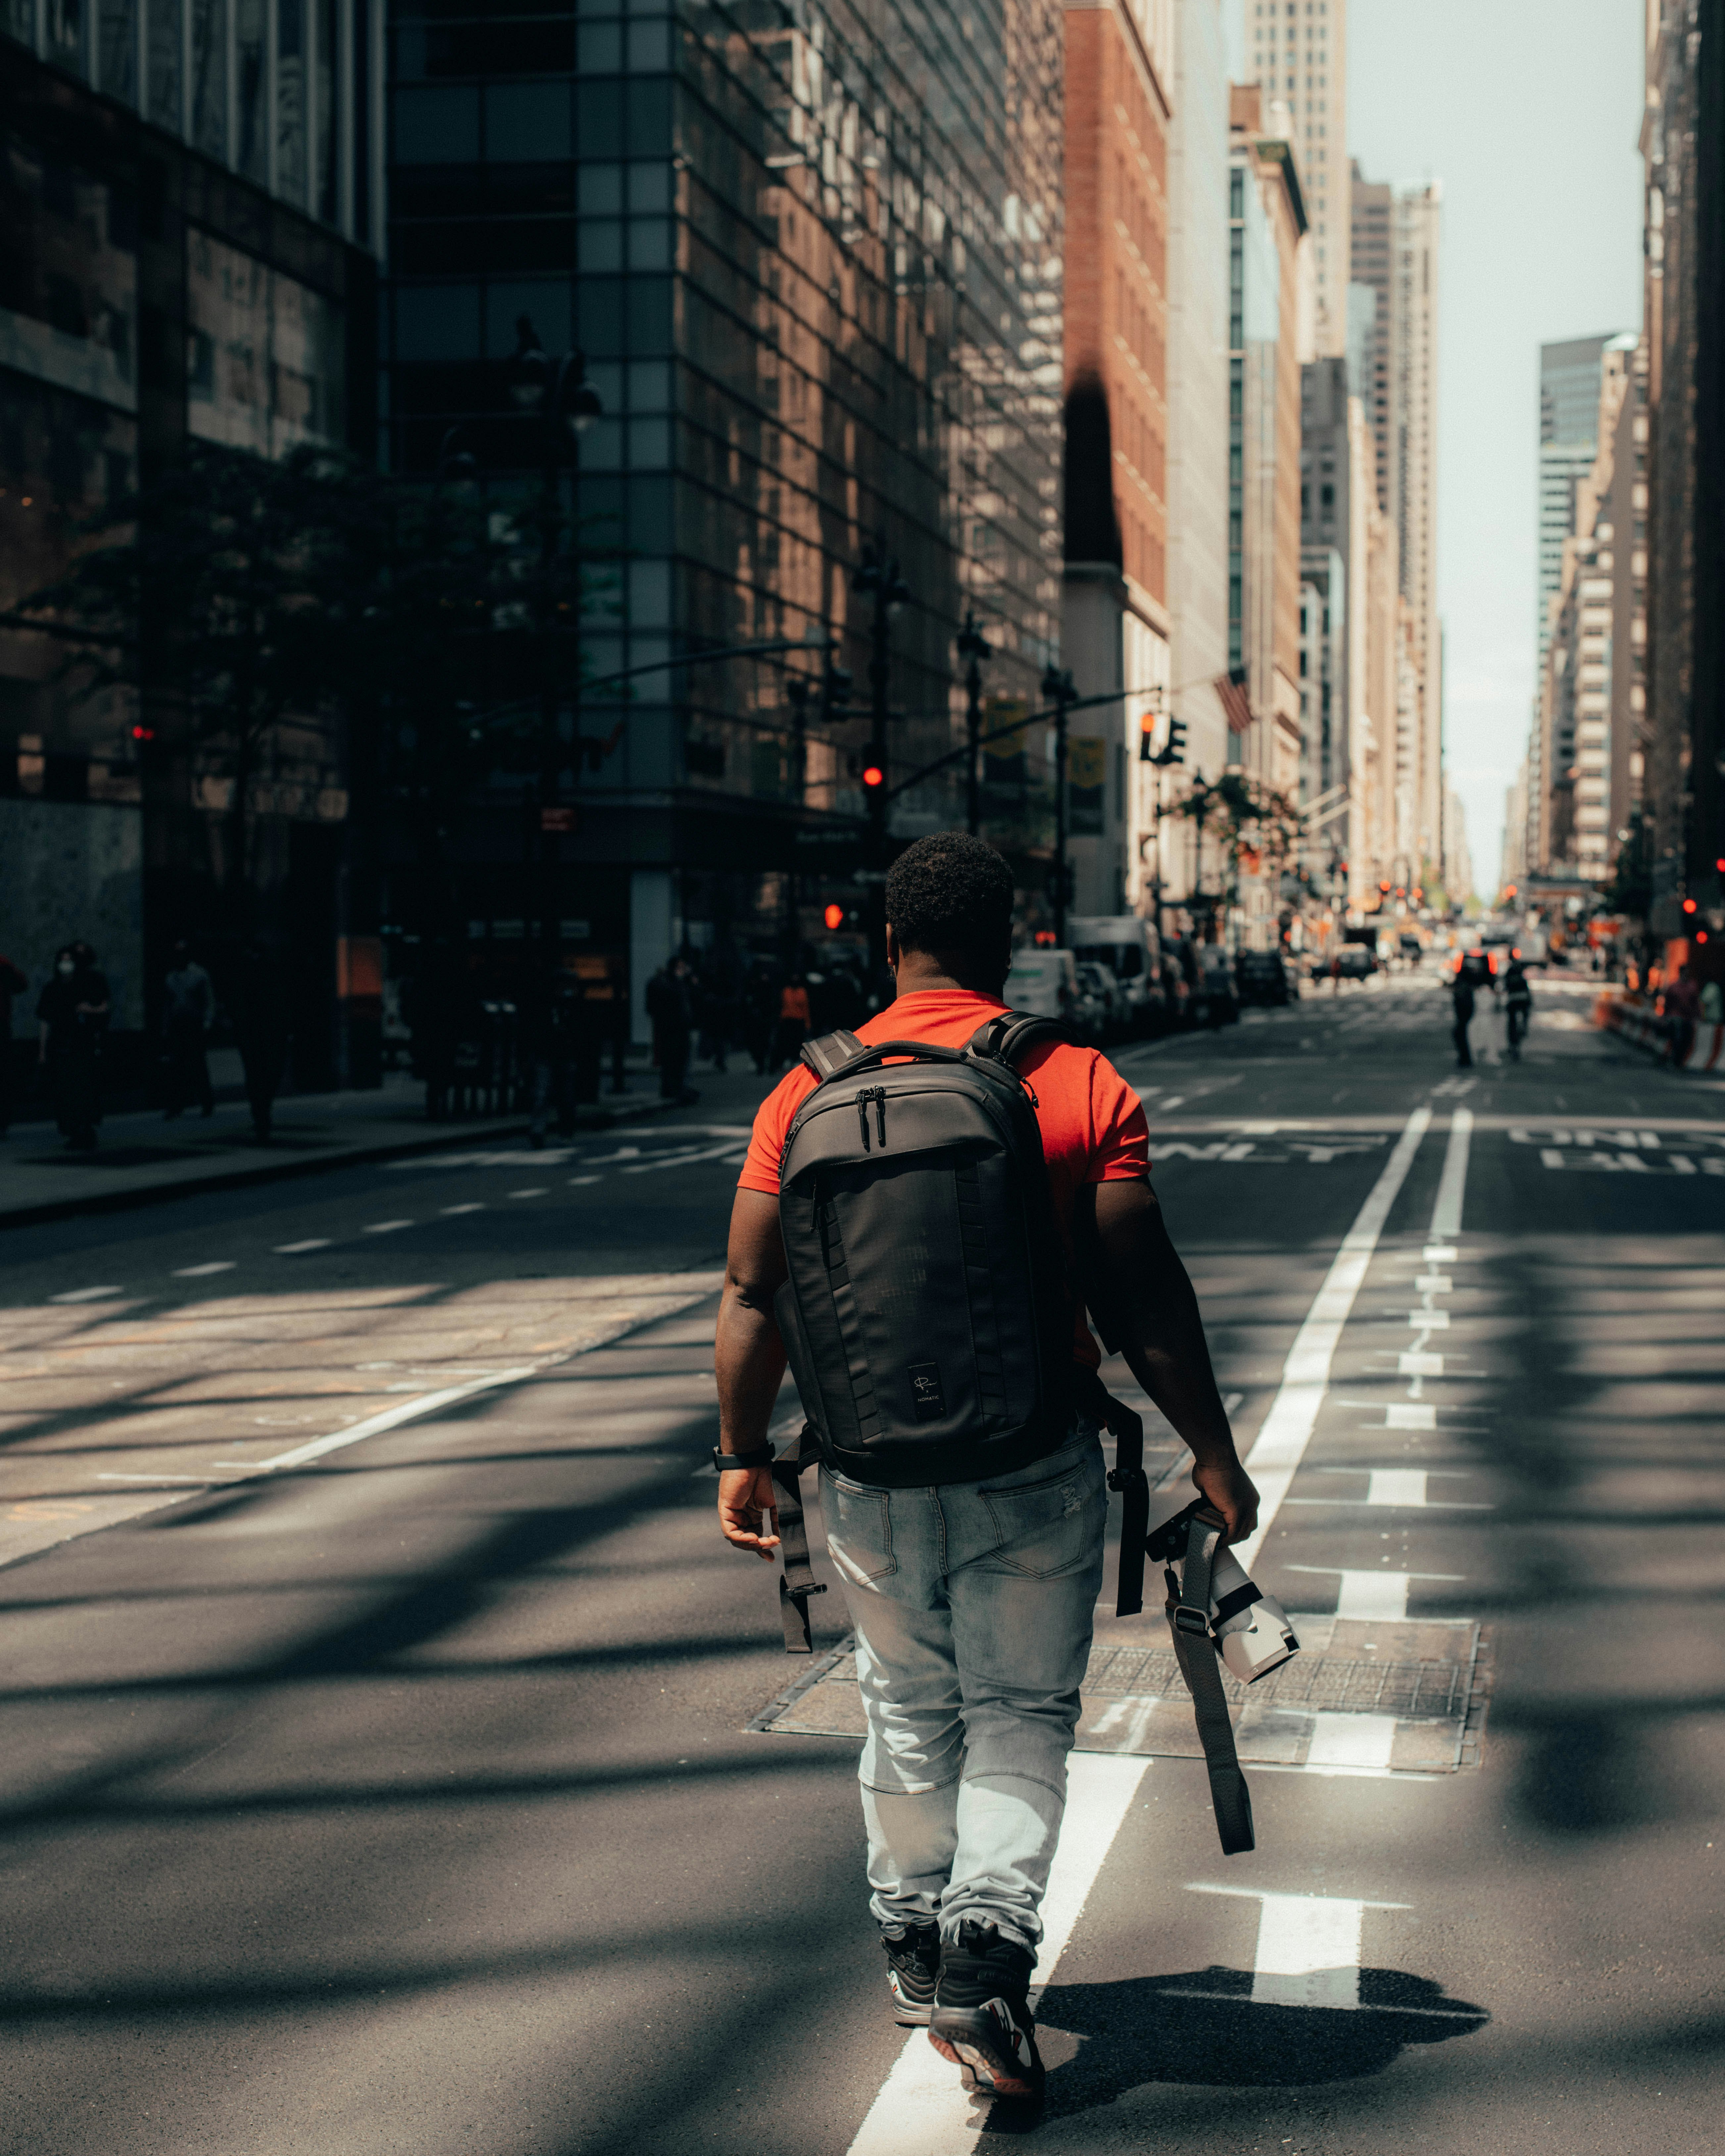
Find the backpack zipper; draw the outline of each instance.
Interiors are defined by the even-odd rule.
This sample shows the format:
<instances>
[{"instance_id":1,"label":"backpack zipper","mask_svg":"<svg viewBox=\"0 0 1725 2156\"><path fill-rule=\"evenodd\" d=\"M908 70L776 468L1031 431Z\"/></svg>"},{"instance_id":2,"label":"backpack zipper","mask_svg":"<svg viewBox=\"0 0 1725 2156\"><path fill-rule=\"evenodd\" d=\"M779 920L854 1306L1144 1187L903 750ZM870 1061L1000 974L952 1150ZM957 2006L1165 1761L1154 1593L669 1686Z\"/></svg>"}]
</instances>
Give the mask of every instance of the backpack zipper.
<instances>
[{"instance_id":1,"label":"backpack zipper","mask_svg":"<svg viewBox=\"0 0 1725 2156\"><path fill-rule=\"evenodd\" d=\"M884 1151L886 1141L885 1104L886 1092L884 1086L860 1089L855 1097L859 1117L860 1131L865 1153L870 1150L870 1138L868 1123L868 1104L871 1100L875 1104L879 1140Z\"/></svg>"}]
</instances>

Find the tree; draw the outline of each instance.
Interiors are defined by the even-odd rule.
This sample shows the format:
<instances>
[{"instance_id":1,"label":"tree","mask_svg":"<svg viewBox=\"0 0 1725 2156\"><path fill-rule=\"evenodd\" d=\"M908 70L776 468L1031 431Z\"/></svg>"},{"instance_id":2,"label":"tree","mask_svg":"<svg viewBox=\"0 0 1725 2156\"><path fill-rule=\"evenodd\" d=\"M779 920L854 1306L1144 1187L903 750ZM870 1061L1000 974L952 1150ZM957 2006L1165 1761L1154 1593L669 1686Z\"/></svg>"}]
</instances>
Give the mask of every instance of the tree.
<instances>
[{"instance_id":1,"label":"tree","mask_svg":"<svg viewBox=\"0 0 1725 2156\"><path fill-rule=\"evenodd\" d=\"M1232 767L1213 783L1196 775L1186 793L1170 806L1169 813L1192 821L1198 826L1201 850L1203 834L1208 827L1220 840L1233 871L1224 896L1230 904L1237 901L1239 870L1257 874L1266 860L1279 870L1293 851L1303 830L1299 809L1284 793Z\"/></svg>"}]
</instances>

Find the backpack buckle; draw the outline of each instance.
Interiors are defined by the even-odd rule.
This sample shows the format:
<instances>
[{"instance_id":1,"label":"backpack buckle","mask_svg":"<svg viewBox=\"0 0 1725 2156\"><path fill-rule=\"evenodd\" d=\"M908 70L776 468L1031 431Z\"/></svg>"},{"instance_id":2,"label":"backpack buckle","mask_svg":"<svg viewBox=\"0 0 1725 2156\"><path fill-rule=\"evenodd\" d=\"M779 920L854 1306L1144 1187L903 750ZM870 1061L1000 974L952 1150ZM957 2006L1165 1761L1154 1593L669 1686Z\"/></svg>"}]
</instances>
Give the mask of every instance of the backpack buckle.
<instances>
[{"instance_id":1,"label":"backpack buckle","mask_svg":"<svg viewBox=\"0 0 1725 2156\"><path fill-rule=\"evenodd\" d=\"M1210 1630L1208 1613L1184 1604L1176 1605L1172 1614L1172 1623L1177 1630L1193 1637L1207 1637Z\"/></svg>"}]
</instances>

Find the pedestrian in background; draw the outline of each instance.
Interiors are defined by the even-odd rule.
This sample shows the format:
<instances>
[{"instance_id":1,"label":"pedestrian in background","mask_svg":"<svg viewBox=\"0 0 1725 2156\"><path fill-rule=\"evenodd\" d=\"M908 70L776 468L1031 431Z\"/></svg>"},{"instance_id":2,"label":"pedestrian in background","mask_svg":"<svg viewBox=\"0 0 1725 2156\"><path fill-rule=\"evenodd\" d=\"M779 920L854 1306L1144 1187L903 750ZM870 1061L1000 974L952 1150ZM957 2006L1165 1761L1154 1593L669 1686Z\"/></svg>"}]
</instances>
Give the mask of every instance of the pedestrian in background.
<instances>
[{"instance_id":1,"label":"pedestrian in background","mask_svg":"<svg viewBox=\"0 0 1725 2156\"><path fill-rule=\"evenodd\" d=\"M1506 1017L1508 1054L1512 1060L1519 1060L1520 1043L1526 1034L1531 1018L1532 1000L1531 988L1524 968L1518 958L1512 958L1507 970L1502 986L1503 1004Z\"/></svg>"},{"instance_id":2,"label":"pedestrian in background","mask_svg":"<svg viewBox=\"0 0 1725 2156\"><path fill-rule=\"evenodd\" d=\"M682 1105L692 1104L700 1096L685 1083L693 1029L691 969L680 952L649 979L645 993L646 1011L652 1027L654 1055L660 1073L660 1098Z\"/></svg>"},{"instance_id":3,"label":"pedestrian in background","mask_svg":"<svg viewBox=\"0 0 1725 2156\"><path fill-rule=\"evenodd\" d=\"M800 973L788 981L780 992L778 1013L771 1055L771 1071L775 1075L787 1063L795 1063L809 1034L811 1009L808 978Z\"/></svg>"},{"instance_id":4,"label":"pedestrian in background","mask_svg":"<svg viewBox=\"0 0 1725 2156\"><path fill-rule=\"evenodd\" d=\"M0 1137L6 1136L12 1117L15 1080L15 1064L12 1027L13 999L28 988L28 977L8 958L0 955Z\"/></svg>"},{"instance_id":5,"label":"pedestrian in background","mask_svg":"<svg viewBox=\"0 0 1725 2156\"><path fill-rule=\"evenodd\" d=\"M1458 1068L1469 1068L1473 1065L1468 1031L1476 1013L1476 974L1473 959L1465 952L1460 959L1451 992L1454 1018L1452 1033Z\"/></svg>"},{"instance_id":6,"label":"pedestrian in background","mask_svg":"<svg viewBox=\"0 0 1725 2156\"><path fill-rule=\"evenodd\" d=\"M1700 1014L1700 992L1691 967L1686 963L1679 968L1677 978L1665 993L1664 1011L1671 1025L1669 1053L1671 1061L1680 1067L1686 1063L1694 1048L1697 1022Z\"/></svg>"},{"instance_id":7,"label":"pedestrian in background","mask_svg":"<svg viewBox=\"0 0 1725 2156\"><path fill-rule=\"evenodd\" d=\"M90 947L81 940L62 948L56 956L54 973L38 999L39 1063L43 1069L61 1134L74 1150L93 1150L97 1143L96 1127L100 1121L100 1050L111 1009L110 988Z\"/></svg>"},{"instance_id":8,"label":"pedestrian in background","mask_svg":"<svg viewBox=\"0 0 1725 2156\"><path fill-rule=\"evenodd\" d=\"M285 1075L290 1033L290 999L288 983L264 945L256 939L247 947L232 987L229 1000L254 1137L259 1144L270 1144L273 1136L273 1106Z\"/></svg>"},{"instance_id":9,"label":"pedestrian in background","mask_svg":"<svg viewBox=\"0 0 1725 2156\"><path fill-rule=\"evenodd\" d=\"M778 998L778 986L772 963L762 959L752 967L745 986L743 1014L744 1042L758 1075L765 1075L773 1049Z\"/></svg>"},{"instance_id":10,"label":"pedestrian in background","mask_svg":"<svg viewBox=\"0 0 1725 2156\"><path fill-rule=\"evenodd\" d=\"M173 963L164 979L163 1046L167 1103L163 1119L176 1119L195 1096L205 1117L213 1115L215 1103L207 1061L207 1042L214 1017L214 991L208 973L193 958L188 944L182 939L173 945Z\"/></svg>"}]
</instances>

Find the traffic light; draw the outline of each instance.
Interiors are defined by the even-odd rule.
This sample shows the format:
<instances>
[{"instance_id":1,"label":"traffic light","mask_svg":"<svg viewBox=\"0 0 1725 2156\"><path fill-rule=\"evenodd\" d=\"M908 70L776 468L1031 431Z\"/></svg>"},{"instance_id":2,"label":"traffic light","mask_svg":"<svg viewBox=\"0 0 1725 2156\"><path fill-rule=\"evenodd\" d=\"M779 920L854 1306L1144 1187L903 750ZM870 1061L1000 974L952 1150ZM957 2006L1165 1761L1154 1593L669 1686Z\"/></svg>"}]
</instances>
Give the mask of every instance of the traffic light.
<instances>
[{"instance_id":1,"label":"traffic light","mask_svg":"<svg viewBox=\"0 0 1725 2156\"><path fill-rule=\"evenodd\" d=\"M1187 732L1186 723L1176 718L1170 718L1168 740L1161 760L1169 766L1183 763Z\"/></svg>"},{"instance_id":2,"label":"traffic light","mask_svg":"<svg viewBox=\"0 0 1725 2156\"><path fill-rule=\"evenodd\" d=\"M824 907L823 916L824 924L829 932L835 932L842 927L845 920L845 908L838 902L829 902Z\"/></svg>"},{"instance_id":3,"label":"traffic light","mask_svg":"<svg viewBox=\"0 0 1725 2156\"><path fill-rule=\"evenodd\" d=\"M886 773L880 766L871 762L865 766L861 774L862 783L866 793L871 795L878 793L886 784Z\"/></svg>"},{"instance_id":4,"label":"traffic light","mask_svg":"<svg viewBox=\"0 0 1725 2156\"><path fill-rule=\"evenodd\" d=\"M1153 763L1158 760L1153 748L1154 726L1153 721L1147 718L1141 726L1140 750L1140 762Z\"/></svg>"}]
</instances>

